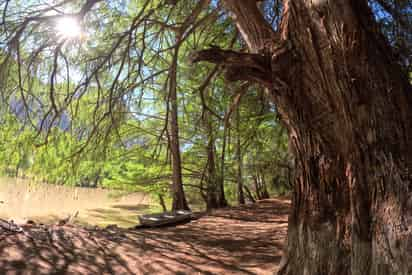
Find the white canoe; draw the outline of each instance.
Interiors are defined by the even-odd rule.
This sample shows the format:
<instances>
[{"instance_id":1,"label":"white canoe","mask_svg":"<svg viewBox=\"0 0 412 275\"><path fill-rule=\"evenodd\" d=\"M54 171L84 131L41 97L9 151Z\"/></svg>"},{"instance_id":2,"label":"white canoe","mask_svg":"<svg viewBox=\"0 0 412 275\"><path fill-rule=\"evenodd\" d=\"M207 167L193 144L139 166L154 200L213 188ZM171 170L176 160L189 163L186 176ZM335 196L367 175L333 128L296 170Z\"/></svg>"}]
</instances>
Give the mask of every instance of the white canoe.
<instances>
[{"instance_id":1,"label":"white canoe","mask_svg":"<svg viewBox=\"0 0 412 275\"><path fill-rule=\"evenodd\" d=\"M179 211L166 212L162 213L150 214L138 216L139 221L141 226L155 227L162 226L171 225L179 223L186 221L190 221L192 218L192 213L191 211L181 210L177 210Z\"/></svg>"}]
</instances>

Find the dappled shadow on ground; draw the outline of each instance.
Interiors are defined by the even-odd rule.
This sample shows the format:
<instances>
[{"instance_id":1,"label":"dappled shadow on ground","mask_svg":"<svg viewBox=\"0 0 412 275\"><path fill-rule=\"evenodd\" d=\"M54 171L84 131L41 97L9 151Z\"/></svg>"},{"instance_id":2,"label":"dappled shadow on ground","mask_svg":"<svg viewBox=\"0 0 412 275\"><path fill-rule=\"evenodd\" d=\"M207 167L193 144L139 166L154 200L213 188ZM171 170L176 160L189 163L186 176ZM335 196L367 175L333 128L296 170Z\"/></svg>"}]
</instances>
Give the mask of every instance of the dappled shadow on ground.
<instances>
[{"instance_id":1,"label":"dappled shadow on ground","mask_svg":"<svg viewBox=\"0 0 412 275\"><path fill-rule=\"evenodd\" d=\"M288 201L272 199L257 204L215 211L190 223L173 227L131 230L115 228L99 229L88 229L75 226L25 226L25 233L15 234L0 233L0 274L11 274L20 272L34 274L64 273L91 274L273 274L280 260L283 243L286 236L287 223Z\"/></svg>"}]
</instances>

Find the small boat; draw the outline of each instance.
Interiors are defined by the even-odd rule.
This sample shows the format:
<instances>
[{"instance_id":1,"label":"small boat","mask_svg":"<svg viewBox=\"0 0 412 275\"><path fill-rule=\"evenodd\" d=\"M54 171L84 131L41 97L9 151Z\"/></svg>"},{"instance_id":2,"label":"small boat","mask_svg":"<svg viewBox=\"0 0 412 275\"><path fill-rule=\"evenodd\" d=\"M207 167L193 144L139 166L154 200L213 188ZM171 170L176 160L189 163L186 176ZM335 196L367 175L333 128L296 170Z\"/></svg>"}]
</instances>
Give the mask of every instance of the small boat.
<instances>
[{"instance_id":1,"label":"small boat","mask_svg":"<svg viewBox=\"0 0 412 275\"><path fill-rule=\"evenodd\" d=\"M183 210L180 210L176 211L166 212L162 213L150 214L138 216L139 221L141 226L148 227L158 227L163 226L172 225L185 222L192 220L193 216L191 211Z\"/></svg>"},{"instance_id":2,"label":"small boat","mask_svg":"<svg viewBox=\"0 0 412 275\"><path fill-rule=\"evenodd\" d=\"M14 221L9 221L11 222L1 219L0 220L0 227L1 229L17 233L23 232L24 231L23 228L14 223Z\"/></svg>"}]
</instances>

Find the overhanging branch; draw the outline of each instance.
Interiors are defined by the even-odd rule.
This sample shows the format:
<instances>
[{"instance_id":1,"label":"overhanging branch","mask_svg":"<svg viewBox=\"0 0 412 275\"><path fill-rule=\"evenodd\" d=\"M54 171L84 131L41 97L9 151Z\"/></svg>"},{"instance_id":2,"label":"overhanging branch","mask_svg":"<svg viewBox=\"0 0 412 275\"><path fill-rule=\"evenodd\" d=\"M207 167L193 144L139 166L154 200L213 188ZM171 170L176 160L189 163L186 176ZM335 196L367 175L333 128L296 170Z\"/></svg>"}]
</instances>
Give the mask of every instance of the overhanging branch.
<instances>
[{"instance_id":1,"label":"overhanging branch","mask_svg":"<svg viewBox=\"0 0 412 275\"><path fill-rule=\"evenodd\" d=\"M217 48L211 48L193 53L190 57L190 61L193 63L204 61L220 65L223 65L226 70L226 78L230 81L247 80L260 83L268 87L271 87L271 68L270 59L260 54L241 53L229 50L224 50Z\"/></svg>"},{"instance_id":2,"label":"overhanging branch","mask_svg":"<svg viewBox=\"0 0 412 275\"><path fill-rule=\"evenodd\" d=\"M230 50L223 50L219 48L210 48L202 51L194 52L190 57L190 62L195 63L202 61L211 62L209 63L219 64L227 66L233 66L246 67L255 69L259 70L263 72L270 71L270 61L265 56L258 54L241 53Z\"/></svg>"}]
</instances>

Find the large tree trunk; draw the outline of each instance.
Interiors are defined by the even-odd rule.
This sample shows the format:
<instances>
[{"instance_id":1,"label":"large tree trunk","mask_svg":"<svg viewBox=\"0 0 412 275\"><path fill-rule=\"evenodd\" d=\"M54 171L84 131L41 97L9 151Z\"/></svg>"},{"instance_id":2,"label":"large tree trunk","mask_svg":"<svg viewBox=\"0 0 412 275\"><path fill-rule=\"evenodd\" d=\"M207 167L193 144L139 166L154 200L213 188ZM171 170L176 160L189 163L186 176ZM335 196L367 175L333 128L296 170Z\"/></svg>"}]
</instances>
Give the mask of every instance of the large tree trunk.
<instances>
[{"instance_id":1,"label":"large tree trunk","mask_svg":"<svg viewBox=\"0 0 412 275\"><path fill-rule=\"evenodd\" d=\"M290 1L288 8L290 16L284 23L288 25L288 37L299 65L296 76L287 75L285 79L290 83L283 95L273 91L273 98L282 108L297 161L293 207L289 222L288 243L288 259L280 274L410 274L412 270L410 265L411 225L411 205L407 205L410 192L412 131L411 124L412 106L410 86L391 56L391 51L375 26L366 1L331 1L327 4L315 7L308 1Z\"/></svg>"},{"instance_id":2,"label":"large tree trunk","mask_svg":"<svg viewBox=\"0 0 412 275\"><path fill-rule=\"evenodd\" d=\"M278 33L274 33L268 24L264 23L254 0L225 0L226 7L234 14L235 21L251 51L258 54L247 55L224 51L219 57L210 55L212 50L202 52L195 59L226 64L231 80L244 79L258 81L270 89L268 94L277 106L283 122L287 128L296 159L296 170L291 214L289 220L287 251L280 274L350 274L357 275L412 274L412 201L411 197L412 145L412 90L406 76L396 62L388 45L377 29L366 0L284 0L284 16Z\"/></svg>"}]
</instances>

